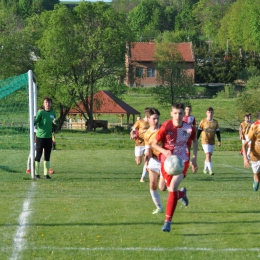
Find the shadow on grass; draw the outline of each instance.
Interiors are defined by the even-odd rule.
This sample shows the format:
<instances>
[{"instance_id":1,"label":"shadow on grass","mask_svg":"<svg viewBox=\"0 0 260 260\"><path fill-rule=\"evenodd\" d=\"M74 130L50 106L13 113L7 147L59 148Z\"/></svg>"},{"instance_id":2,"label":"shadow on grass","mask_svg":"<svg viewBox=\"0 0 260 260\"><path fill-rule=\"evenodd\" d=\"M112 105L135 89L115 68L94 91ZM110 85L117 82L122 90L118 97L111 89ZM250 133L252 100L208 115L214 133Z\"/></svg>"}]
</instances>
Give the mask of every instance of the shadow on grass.
<instances>
[{"instance_id":1,"label":"shadow on grass","mask_svg":"<svg viewBox=\"0 0 260 260\"><path fill-rule=\"evenodd\" d=\"M163 222L164 221L160 221L156 222L120 222L114 223L116 222L102 223L98 222L84 223L37 223L23 224L18 226L44 226L48 227L69 226L122 226L135 226L142 225L140 226L149 225L153 225L157 226L162 224ZM251 224L260 223L260 220L255 220L245 221L243 220L239 221L235 221L231 220L233 221L220 221L216 222L216 221L207 222L203 221L199 222L188 221L184 222L174 222L171 224L176 225L190 225L188 224L197 225L210 225L237 224ZM19 225L16 223L12 224L8 224L4 223L6 224L0 224L0 226L15 226ZM259 232L255 232L255 234L259 234ZM253 212L251 213L257 213L257 211ZM212 233L209 234L212 235ZM231 233L234 234L236 233Z\"/></svg>"},{"instance_id":2,"label":"shadow on grass","mask_svg":"<svg viewBox=\"0 0 260 260\"><path fill-rule=\"evenodd\" d=\"M18 171L14 170L11 168L7 166L1 165L0 164L0 169L1 169L7 172L16 173L21 173Z\"/></svg>"}]
</instances>

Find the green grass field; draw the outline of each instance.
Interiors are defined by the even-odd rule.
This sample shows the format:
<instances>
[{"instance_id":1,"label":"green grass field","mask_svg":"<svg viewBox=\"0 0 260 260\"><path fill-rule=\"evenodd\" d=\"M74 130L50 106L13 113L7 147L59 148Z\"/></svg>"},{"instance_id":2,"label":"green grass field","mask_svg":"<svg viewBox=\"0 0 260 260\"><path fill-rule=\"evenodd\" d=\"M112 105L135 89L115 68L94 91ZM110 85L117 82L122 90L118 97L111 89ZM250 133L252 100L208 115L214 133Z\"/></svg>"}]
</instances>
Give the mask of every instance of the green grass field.
<instances>
[{"instance_id":1,"label":"green grass field","mask_svg":"<svg viewBox=\"0 0 260 260\"><path fill-rule=\"evenodd\" d=\"M134 164L133 149L102 149L89 147L84 150L60 150L52 153L52 166L56 171L51 180L44 180L32 181L28 175L19 172L11 173L5 167L0 167L0 187L1 192L0 205L0 235L1 239L0 254L0 259L103 259L156 259L256 259L260 258L259 235L260 231L258 203L260 199L259 192L252 192L252 174L250 169L244 169L242 158L237 151L226 151L216 150L213 156L213 165L216 176L203 175L202 171L204 156L200 149L198 161L200 168L197 174L189 173L187 178L181 184L187 188L190 204L185 209L179 201L173 221L171 233L165 233L161 231L164 220L164 214L152 215L151 211L155 208L150 197L148 182L144 183L139 182L142 167ZM167 198L167 192L160 192L164 206ZM26 151L21 151L21 161L28 156Z\"/></svg>"},{"instance_id":2,"label":"green grass field","mask_svg":"<svg viewBox=\"0 0 260 260\"><path fill-rule=\"evenodd\" d=\"M90 259L121 260L196 259L229 259L260 259L260 247L258 243L260 230L258 226L259 218L259 192L253 192L252 187L253 178L251 169L244 169L242 158L238 153L241 145L236 131L227 130L229 121L236 120L234 109L235 100L192 100L193 113L198 121L205 117L205 111L208 106L213 106L222 130L222 147L216 147L213 157L213 168L216 175L212 176L202 174L204 157L200 146L198 161L200 169L197 174L189 173L182 185L187 188L190 204L187 208L178 203L170 234L161 231L164 220L164 214L156 215L151 214L155 208L151 199L148 182L139 183L142 167L134 164L134 143L129 138L129 129L119 132L111 130L105 133L98 129L96 133L87 133L83 130L63 130L56 135L58 151L52 152L51 165L55 172L50 180L32 181L29 175L25 174L28 151L28 134L17 132L12 134L1 132L0 139L0 236L1 240L0 259L74 260ZM147 106L154 106L161 110L161 122L169 118L169 112L156 104L150 95L125 95L125 101L141 112ZM117 122L117 116L102 115L101 119ZM166 204L167 192L160 192L164 207Z\"/></svg>"}]
</instances>

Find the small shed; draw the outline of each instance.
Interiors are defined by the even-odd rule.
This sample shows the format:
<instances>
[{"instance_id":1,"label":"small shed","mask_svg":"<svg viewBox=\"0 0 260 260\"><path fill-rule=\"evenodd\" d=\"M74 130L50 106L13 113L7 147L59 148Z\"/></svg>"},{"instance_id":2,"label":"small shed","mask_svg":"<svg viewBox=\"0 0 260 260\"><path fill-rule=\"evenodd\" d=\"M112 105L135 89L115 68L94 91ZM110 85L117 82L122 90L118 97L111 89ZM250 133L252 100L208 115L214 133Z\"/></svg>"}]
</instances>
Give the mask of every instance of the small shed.
<instances>
[{"instance_id":1,"label":"small shed","mask_svg":"<svg viewBox=\"0 0 260 260\"><path fill-rule=\"evenodd\" d=\"M132 124L136 121L135 117L136 115L140 115L140 112L136 110L132 107L120 99L115 96L109 91L104 90L95 93L93 98L94 102L93 109L94 118L96 118L101 114L114 114L118 116L120 118L121 122L121 126L123 126L123 119L126 114L127 120L127 125L131 124L130 123L130 116L132 116ZM70 109L69 113L67 114L70 116L75 117L75 115L80 115L81 117L81 111L86 112L82 102L79 102L77 105L78 108Z\"/></svg>"}]
</instances>

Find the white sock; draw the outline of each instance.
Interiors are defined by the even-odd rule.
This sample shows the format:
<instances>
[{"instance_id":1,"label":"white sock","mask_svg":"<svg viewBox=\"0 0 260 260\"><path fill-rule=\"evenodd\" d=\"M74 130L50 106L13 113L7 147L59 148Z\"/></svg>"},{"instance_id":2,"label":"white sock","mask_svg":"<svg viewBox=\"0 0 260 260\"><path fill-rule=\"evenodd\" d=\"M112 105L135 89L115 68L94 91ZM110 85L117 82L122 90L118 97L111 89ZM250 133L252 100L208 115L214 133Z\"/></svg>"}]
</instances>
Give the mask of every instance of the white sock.
<instances>
[{"instance_id":1,"label":"white sock","mask_svg":"<svg viewBox=\"0 0 260 260\"><path fill-rule=\"evenodd\" d=\"M204 170L207 170L208 166L207 168L207 163L208 162L204 161Z\"/></svg>"},{"instance_id":2,"label":"white sock","mask_svg":"<svg viewBox=\"0 0 260 260\"><path fill-rule=\"evenodd\" d=\"M147 166L145 163L143 167L142 176L140 177L145 178L147 176L147 172L148 173L146 168Z\"/></svg>"},{"instance_id":3,"label":"white sock","mask_svg":"<svg viewBox=\"0 0 260 260\"><path fill-rule=\"evenodd\" d=\"M207 166L210 172L211 170L212 172L212 162L207 162Z\"/></svg>"},{"instance_id":4,"label":"white sock","mask_svg":"<svg viewBox=\"0 0 260 260\"><path fill-rule=\"evenodd\" d=\"M150 193L153 201L155 205L158 209L162 209L162 205L159 193L157 190L150 190Z\"/></svg>"}]
</instances>

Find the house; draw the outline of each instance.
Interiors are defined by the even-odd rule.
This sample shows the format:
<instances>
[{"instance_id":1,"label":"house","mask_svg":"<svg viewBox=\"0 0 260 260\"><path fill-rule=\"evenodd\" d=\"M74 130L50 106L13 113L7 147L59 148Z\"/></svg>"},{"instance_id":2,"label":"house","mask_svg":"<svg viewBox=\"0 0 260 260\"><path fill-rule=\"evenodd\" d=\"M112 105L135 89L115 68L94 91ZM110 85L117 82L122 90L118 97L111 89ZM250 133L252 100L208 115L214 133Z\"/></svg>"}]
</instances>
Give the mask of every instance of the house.
<instances>
[{"instance_id":1,"label":"house","mask_svg":"<svg viewBox=\"0 0 260 260\"><path fill-rule=\"evenodd\" d=\"M142 86L146 87L151 86L155 86L159 84L157 80L157 73L155 60L154 56L155 52L155 42L151 41L152 42L133 42L127 45L127 52L125 58L126 74L124 80L124 84L130 87ZM195 73L194 66L195 68L195 59L193 51L191 42L185 42L183 43L177 43L177 48L186 64L186 69L188 73L194 77Z\"/></svg>"},{"instance_id":2,"label":"house","mask_svg":"<svg viewBox=\"0 0 260 260\"><path fill-rule=\"evenodd\" d=\"M96 121L100 115L109 114L113 114L117 116L120 120L120 125L123 126L123 119L126 114L126 125L134 124L136 120L136 116L140 115L140 112L135 109L126 103L115 96L109 91L103 90L95 93L93 98L94 102L93 109L93 116ZM71 108L68 113L67 124L65 127L74 129L78 128L83 129L85 128L85 122L82 116L83 113L86 114L86 111L84 107L82 102L78 102L75 108ZM130 117L132 117L132 123L130 121Z\"/></svg>"}]
</instances>

